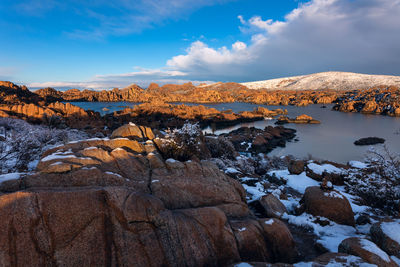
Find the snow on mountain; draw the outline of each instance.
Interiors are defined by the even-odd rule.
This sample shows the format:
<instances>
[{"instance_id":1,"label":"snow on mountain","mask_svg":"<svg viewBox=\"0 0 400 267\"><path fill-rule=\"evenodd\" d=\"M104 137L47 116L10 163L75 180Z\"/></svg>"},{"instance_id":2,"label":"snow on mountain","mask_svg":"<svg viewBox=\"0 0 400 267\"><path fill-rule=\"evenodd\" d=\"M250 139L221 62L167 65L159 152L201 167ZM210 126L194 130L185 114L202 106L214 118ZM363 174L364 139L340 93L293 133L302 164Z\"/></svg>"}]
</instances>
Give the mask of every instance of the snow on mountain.
<instances>
[{"instance_id":1,"label":"snow on mountain","mask_svg":"<svg viewBox=\"0 0 400 267\"><path fill-rule=\"evenodd\" d=\"M247 82L241 84L251 89L287 90L314 90L323 89L344 90L367 89L373 87L382 85L387 86L400 86L400 76L376 75L361 74L346 72L322 72L308 75L288 77L261 81Z\"/></svg>"}]
</instances>

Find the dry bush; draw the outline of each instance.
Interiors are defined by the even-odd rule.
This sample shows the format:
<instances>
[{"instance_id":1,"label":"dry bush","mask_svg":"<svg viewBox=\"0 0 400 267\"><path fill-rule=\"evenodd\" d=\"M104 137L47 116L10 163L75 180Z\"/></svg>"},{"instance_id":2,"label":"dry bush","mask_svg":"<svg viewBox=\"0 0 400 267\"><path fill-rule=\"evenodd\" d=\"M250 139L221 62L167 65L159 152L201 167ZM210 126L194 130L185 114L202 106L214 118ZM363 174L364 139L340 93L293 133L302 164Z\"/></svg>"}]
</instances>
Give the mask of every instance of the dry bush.
<instances>
[{"instance_id":1,"label":"dry bush","mask_svg":"<svg viewBox=\"0 0 400 267\"><path fill-rule=\"evenodd\" d=\"M7 118L0 118L0 133L2 137L0 140L0 173L4 173L20 171L29 171L34 169L42 153L46 150L54 146L64 144L70 141L88 138L87 134L77 130L67 129L56 129L46 126L36 125L32 125L23 120Z\"/></svg>"},{"instance_id":2,"label":"dry bush","mask_svg":"<svg viewBox=\"0 0 400 267\"><path fill-rule=\"evenodd\" d=\"M368 164L368 168L362 169L350 169L347 176L345 178L345 182L351 193L355 193L362 197L370 206L382 209L382 210L391 215L399 214L400 194L400 156L390 152L388 148L385 145L383 151L379 151L372 149L367 153L366 162Z\"/></svg>"},{"instance_id":3,"label":"dry bush","mask_svg":"<svg viewBox=\"0 0 400 267\"><path fill-rule=\"evenodd\" d=\"M169 131L167 136L159 142L158 146L162 154L165 159L172 158L180 161L184 161L196 158L201 159L206 159L211 157L210 152L205 144L204 136L198 123L194 124L188 122L184 124L182 128Z\"/></svg>"}]
</instances>

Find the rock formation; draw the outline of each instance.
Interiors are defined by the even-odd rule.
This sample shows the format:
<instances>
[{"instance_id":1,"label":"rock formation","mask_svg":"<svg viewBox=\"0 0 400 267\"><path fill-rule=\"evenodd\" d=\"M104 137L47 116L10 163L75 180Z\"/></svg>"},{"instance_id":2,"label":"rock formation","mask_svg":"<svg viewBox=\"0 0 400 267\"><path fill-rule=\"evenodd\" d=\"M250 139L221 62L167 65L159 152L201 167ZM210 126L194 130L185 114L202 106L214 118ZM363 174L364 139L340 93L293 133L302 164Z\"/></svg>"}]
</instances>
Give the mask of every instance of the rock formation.
<instances>
[{"instance_id":1,"label":"rock formation","mask_svg":"<svg viewBox=\"0 0 400 267\"><path fill-rule=\"evenodd\" d=\"M381 144L385 142L385 139L377 137L368 137L366 138L362 138L358 140L357 140L353 143L358 146L370 145Z\"/></svg>"},{"instance_id":2,"label":"rock formation","mask_svg":"<svg viewBox=\"0 0 400 267\"><path fill-rule=\"evenodd\" d=\"M282 116L278 117L276 124L282 125L283 124L289 123L308 124L320 124L320 121L314 119L310 116L303 114L302 114L293 119L289 118L286 116Z\"/></svg>"},{"instance_id":3,"label":"rock formation","mask_svg":"<svg viewBox=\"0 0 400 267\"><path fill-rule=\"evenodd\" d=\"M158 101L156 102L144 103L136 106L133 108L128 108L108 116L114 120L122 122L133 121L139 124L148 126L152 128L180 128L185 122L190 121L194 123L200 123L201 126L206 126L212 124L216 127L223 127L237 124L241 122L250 122L264 119L264 114L257 113L259 111L235 113L231 111L219 111L213 108L209 108L202 105L194 106L169 104ZM270 114L278 114L282 111L270 111Z\"/></svg>"},{"instance_id":4,"label":"rock formation","mask_svg":"<svg viewBox=\"0 0 400 267\"><path fill-rule=\"evenodd\" d=\"M355 225L354 214L347 198L337 191L335 190L324 191L319 187L313 186L315 187L308 187L305 192L302 201L303 208L306 212L315 216L321 216L327 218L340 224L343 224L353 226Z\"/></svg>"},{"instance_id":5,"label":"rock formation","mask_svg":"<svg viewBox=\"0 0 400 267\"><path fill-rule=\"evenodd\" d=\"M134 124L114 131L114 136L130 136L110 139L96 139L79 141L51 149L42 156L35 174L3 182L0 189L4 192L0 197L1 206L0 239L2 244L0 262L11 265L61 265L76 266L89 265L112 266L122 265L137 266L219 266L243 260L296 261L297 250L290 232L284 223L276 219L269 221L256 219L245 203L245 192L240 183L222 173L213 163L206 161L180 161L162 158L155 144L154 134L147 128L145 136L142 129Z\"/></svg>"},{"instance_id":6,"label":"rock formation","mask_svg":"<svg viewBox=\"0 0 400 267\"><path fill-rule=\"evenodd\" d=\"M18 86L11 82L5 81L0 81L0 103L3 104L9 104L32 103L36 103L43 100L41 97L36 94L29 91L27 87L25 86Z\"/></svg>"},{"instance_id":7,"label":"rock formation","mask_svg":"<svg viewBox=\"0 0 400 267\"><path fill-rule=\"evenodd\" d=\"M383 251L372 242L366 239L354 237L351 238L348 238L342 241L338 248L339 252L346 253L358 256L367 262L371 264L376 264L377 266L388 267L394 267L398 265Z\"/></svg>"},{"instance_id":8,"label":"rock formation","mask_svg":"<svg viewBox=\"0 0 400 267\"><path fill-rule=\"evenodd\" d=\"M59 127L61 124L74 128L98 128L94 131L101 132L103 125L99 114L92 111L86 111L79 107L73 105L69 103L65 104L58 102L57 102L46 105L39 105L32 103L28 104L24 103L11 105L12 104L0 105L0 117L11 117L23 119L35 123L44 123Z\"/></svg>"},{"instance_id":9,"label":"rock formation","mask_svg":"<svg viewBox=\"0 0 400 267\"><path fill-rule=\"evenodd\" d=\"M270 152L273 148L279 147L277 146L284 147L287 141L293 139L295 135L296 130L282 127L283 126L271 127L273 126L268 126L263 129L258 129L254 127L242 127L227 134L221 134L234 145L236 151L243 152L250 152L254 154Z\"/></svg>"},{"instance_id":10,"label":"rock formation","mask_svg":"<svg viewBox=\"0 0 400 267\"><path fill-rule=\"evenodd\" d=\"M380 86L365 90L357 90L346 92L343 96L338 99L337 103L332 109L345 112L357 112L369 114L379 114L393 116L400 116L400 92L399 87L389 86Z\"/></svg>"}]
</instances>

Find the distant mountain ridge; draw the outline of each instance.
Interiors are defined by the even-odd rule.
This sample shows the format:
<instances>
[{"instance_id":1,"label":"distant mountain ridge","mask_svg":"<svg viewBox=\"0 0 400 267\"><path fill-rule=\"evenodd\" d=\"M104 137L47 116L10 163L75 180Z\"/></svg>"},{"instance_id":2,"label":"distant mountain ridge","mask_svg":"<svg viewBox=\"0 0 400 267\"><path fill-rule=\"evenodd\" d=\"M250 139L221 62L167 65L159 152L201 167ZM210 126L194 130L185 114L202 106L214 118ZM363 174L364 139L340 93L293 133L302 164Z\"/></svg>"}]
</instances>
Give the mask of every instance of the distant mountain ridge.
<instances>
[{"instance_id":1,"label":"distant mountain ridge","mask_svg":"<svg viewBox=\"0 0 400 267\"><path fill-rule=\"evenodd\" d=\"M378 86L400 86L400 76L376 75L363 74L347 72L337 72L332 71L328 72L323 72L306 75L272 79L268 80L240 83L250 89L284 90L324 90L328 89L344 91L363 89L366 89Z\"/></svg>"}]
</instances>

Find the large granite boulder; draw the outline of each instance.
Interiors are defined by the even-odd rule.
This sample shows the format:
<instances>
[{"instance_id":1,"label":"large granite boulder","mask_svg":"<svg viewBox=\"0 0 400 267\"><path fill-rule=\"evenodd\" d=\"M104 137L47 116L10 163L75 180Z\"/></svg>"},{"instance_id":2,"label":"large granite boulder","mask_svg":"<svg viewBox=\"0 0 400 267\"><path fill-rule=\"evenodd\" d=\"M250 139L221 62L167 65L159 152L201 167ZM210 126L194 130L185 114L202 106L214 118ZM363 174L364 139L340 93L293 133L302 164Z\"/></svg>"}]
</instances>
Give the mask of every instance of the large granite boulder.
<instances>
[{"instance_id":1,"label":"large granite boulder","mask_svg":"<svg viewBox=\"0 0 400 267\"><path fill-rule=\"evenodd\" d=\"M301 174L304 170L305 166L304 161L300 160L291 160L288 165L288 169L291 175L292 174L298 175Z\"/></svg>"},{"instance_id":2,"label":"large granite boulder","mask_svg":"<svg viewBox=\"0 0 400 267\"><path fill-rule=\"evenodd\" d=\"M133 123L129 123L122 126L113 131L111 135L111 138L123 137L128 138L134 138L145 139L145 140L149 139L151 140L155 138L155 136L151 128L143 126L139 126Z\"/></svg>"},{"instance_id":3,"label":"large granite boulder","mask_svg":"<svg viewBox=\"0 0 400 267\"><path fill-rule=\"evenodd\" d=\"M298 259L299 255L294 239L291 233L286 224L278 219L272 218L274 219L263 219L259 220L260 223L264 232L264 235L268 244L270 245L272 253L275 262L286 262L293 263Z\"/></svg>"},{"instance_id":4,"label":"large granite boulder","mask_svg":"<svg viewBox=\"0 0 400 267\"><path fill-rule=\"evenodd\" d=\"M345 253L357 256L361 258L365 261L369 263L374 264L381 267L394 267L398 265L383 251L374 243L366 239L361 238L357 237L352 237L346 239L341 242L338 248L339 252Z\"/></svg>"},{"instance_id":5,"label":"large granite boulder","mask_svg":"<svg viewBox=\"0 0 400 267\"><path fill-rule=\"evenodd\" d=\"M288 213L286 208L278 198L277 198L272 194L262 196L259 200L259 202L266 216L270 218L280 218L284 213Z\"/></svg>"},{"instance_id":6,"label":"large granite boulder","mask_svg":"<svg viewBox=\"0 0 400 267\"><path fill-rule=\"evenodd\" d=\"M372 240L383 250L390 255L393 255L400 258L400 223L397 221L389 221L387 222L381 222L373 224L370 230Z\"/></svg>"},{"instance_id":7,"label":"large granite boulder","mask_svg":"<svg viewBox=\"0 0 400 267\"><path fill-rule=\"evenodd\" d=\"M350 204L346 197L339 192L335 190L324 190L317 186L309 187L306 190L302 200L301 200L303 208L306 212L311 214L315 216L321 216L329 219L337 223L346 225L355 226L354 214Z\"/></svg>"},{"instance_id":8,"label":"large granite boulder","mask_svg":"<svg viewBox=\"0 0 400 267\"><path fill-rule=\"evenodd\" d=\"M0 219L0 261L2 265L43 266L63 265L70 266L215 266L226 265L243 260L273 261L282 260L292 261L295 249L290 232L283 224L272 231L253 216L245 201L245 192L240 183L221 172L214 163L207 161L180 161L162 158L152 140L141 141L124 138L83 140L51 149L42 155L35 174L21 177L4 187L0 184ZM290 252L286 258L278 247Z\"/></svg>"}]
</instances>

